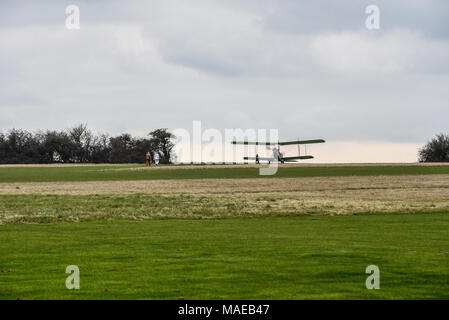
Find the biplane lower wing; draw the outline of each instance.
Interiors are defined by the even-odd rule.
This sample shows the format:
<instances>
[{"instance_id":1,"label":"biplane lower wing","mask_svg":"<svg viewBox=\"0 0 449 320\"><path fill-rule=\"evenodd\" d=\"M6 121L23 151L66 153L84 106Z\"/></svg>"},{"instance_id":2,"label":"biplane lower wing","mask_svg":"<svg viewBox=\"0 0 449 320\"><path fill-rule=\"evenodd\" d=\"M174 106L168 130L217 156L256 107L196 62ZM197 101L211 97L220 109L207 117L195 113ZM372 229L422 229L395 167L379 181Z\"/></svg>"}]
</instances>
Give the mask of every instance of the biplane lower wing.
<instances>
[{"instance_id":1,"label":"biplane lower wing","mask_svg":"<svg viewBox=\"0 0 449 320\"><path fill-rule=\"evenodd\" d=\"M283 157L283 160L286 161L297 160L297 159L301 160L312 159L315 157L308 155L306 156L297 156L287 157Z\"/></svg>"},{"instance_id":2,"label":"biplane lower wing","mask_svg":"<svg viewBox=\"0 0 449 320\"><path fill-rule=\"evenodd\" d=\"M315 157L311 156L293 156L291 157L284 157L283 156L282 161L291 162L295 162L295 160L301 160L312 159ZM272 157L259 157L259 161L268 161L272 162L276 160L279 160ZM247 160L256 160L256 157L245 157L242 159Z\"/></svg>"},{"instance_id":3,"label":"biplane lower wing","mask_svg":"<svg viewBox=\"0 0 449 320\"><path fill-rule=\"evenodd\" d=\"M259 159L258 157L259 161L273 161L276 159L272 157L259 157ZM247 160L256 160L256 157L245 157L242 159Z\"/></svg>"}]
</instances>

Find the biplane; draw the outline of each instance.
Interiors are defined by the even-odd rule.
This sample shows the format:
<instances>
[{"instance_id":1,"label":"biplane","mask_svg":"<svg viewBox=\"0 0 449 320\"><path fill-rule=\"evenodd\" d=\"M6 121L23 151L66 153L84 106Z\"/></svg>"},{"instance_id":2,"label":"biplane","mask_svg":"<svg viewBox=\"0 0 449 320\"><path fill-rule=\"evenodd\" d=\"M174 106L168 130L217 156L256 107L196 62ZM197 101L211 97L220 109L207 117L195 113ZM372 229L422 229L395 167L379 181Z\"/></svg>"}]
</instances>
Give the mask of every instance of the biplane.
<instances>
[{"instance_id":1,"label":"biplane","mask_svg":"<svg viewBox=\"0 0 449 320\"><path fill-rule=\"evenodd\" d=\"M291 141L277 142L264 142L236 141L232 141L232 144L251 145L260 145L265 146L268 148L272 147L273 157L259 157L257 153L255 157L244 157L243 160L255 160L257 164L260 161L267 161L270 163L275 161L283 163L288 162L296 162L299 160L313 159L314 157L310 155L307 155L307 150L306 148L307 144L325 143L325 140L321 139L305 140L298 140ZM280 146L285 146L288 145L298 145L298 156L284 156L280 150ZM305 155L301 155L300 145L305 145Z\"/></svg>"}]
</instances>

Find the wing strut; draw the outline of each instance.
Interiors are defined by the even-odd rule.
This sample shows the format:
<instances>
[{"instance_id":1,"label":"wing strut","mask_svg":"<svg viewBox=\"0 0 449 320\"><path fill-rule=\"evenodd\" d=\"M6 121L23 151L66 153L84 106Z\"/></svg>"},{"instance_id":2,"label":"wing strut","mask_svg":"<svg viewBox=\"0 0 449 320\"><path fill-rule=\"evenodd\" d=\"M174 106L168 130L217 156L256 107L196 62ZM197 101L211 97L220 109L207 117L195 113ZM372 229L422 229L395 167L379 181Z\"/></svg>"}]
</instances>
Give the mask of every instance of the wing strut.
<instances>
[{"instance_id":1,"label":"wing strut","mask_svg":"<svg viewBox=\"0 0 449 320\"><path fill-rule=\"evenodd\" d=\"M300 144L299 143L297 144L298 148L298 154L300 157ZM298 139L298 143L300 141L299 137Z\"/></svg>"}]
</instances>

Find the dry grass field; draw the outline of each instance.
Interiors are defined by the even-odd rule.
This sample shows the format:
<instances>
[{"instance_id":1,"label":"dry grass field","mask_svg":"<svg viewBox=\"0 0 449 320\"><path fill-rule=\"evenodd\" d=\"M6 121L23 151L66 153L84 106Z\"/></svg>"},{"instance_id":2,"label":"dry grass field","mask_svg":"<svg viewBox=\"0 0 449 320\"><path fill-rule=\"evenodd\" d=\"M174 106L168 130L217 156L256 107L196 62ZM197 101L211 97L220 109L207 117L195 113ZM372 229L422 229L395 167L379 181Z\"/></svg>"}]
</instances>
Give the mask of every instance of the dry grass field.
<instances>
[{"instance_id":1,"label":"dry grass field","mask_svg":"<svg viewBox=\"0 0 449 320\"><path fill-rule=\"evenodd\" d=\"M0 206L0 224L15 221L30 222L59 220L76 221L94 218L148 219L155 218L208 218L246 216L282 216L307 214L332 215L339 215L373 213L403 213L449 211L449 175L405 176L356 176L334 177L231 179L205 179L121 181L56 182L0 184L0 195L8 196ZM107 205L108 199L115 203L114 198L123 200L114 208ZM12 205L11 201L21 201L27 205ZM104 203L95 207L95 202ZM70 207L62 204L71 203Z\"/></svg>"}]
</instances>

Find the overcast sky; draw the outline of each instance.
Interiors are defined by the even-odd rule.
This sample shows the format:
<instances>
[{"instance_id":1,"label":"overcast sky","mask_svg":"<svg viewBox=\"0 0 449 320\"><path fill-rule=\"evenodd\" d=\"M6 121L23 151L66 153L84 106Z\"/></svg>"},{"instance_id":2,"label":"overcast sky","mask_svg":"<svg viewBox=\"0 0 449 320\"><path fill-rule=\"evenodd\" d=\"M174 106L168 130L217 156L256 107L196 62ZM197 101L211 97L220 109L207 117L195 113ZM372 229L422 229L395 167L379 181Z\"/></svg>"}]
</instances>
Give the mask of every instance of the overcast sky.
<instances>
[{"instance_id":1,"label":"overcast sky","mask_svg":"<svg viewBox=\"0 0 449 320\"><path fill-rule=\"evenodd\" d=\"M161 127L191 129L193 120L201 120L204 128L278 128L281 139L326 138L328 145L314 147L315 154L330 162L333 157L349 162L358 155L357 161L415 161L417 146L439 132L448 132L449 104L449 0L313 1L286 0L92 1L16 1L0 0L0 130L5 131L13 127L33 130L66 128L79 123L86 123L96 131L114 134L128 132L143 136L152 129ZM65 27L66 5L75 4L80 8L81 29L69 30ZM380 30L367 30L365 9L370 3L380 7Z\"/></svg>"}]
</instances>

